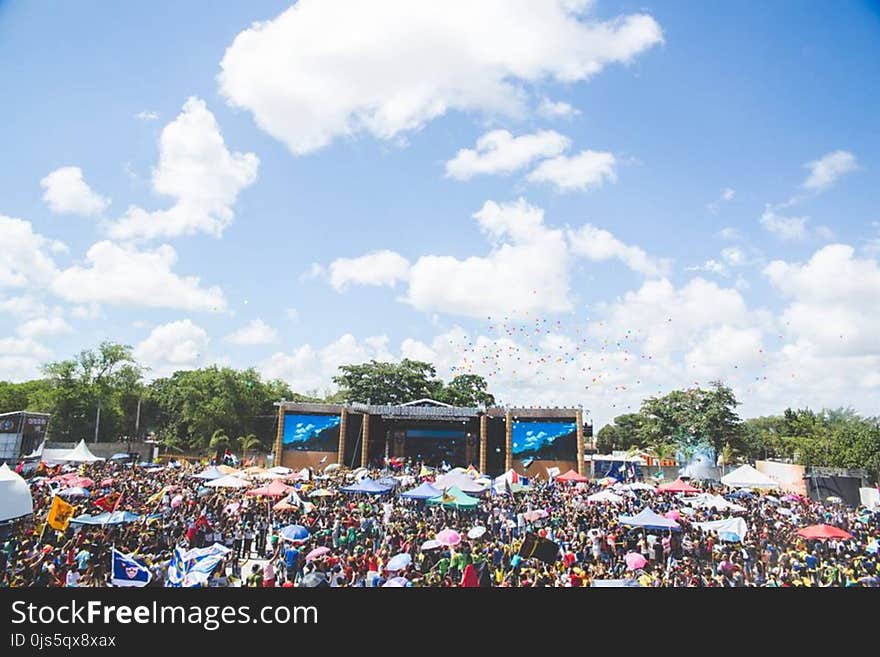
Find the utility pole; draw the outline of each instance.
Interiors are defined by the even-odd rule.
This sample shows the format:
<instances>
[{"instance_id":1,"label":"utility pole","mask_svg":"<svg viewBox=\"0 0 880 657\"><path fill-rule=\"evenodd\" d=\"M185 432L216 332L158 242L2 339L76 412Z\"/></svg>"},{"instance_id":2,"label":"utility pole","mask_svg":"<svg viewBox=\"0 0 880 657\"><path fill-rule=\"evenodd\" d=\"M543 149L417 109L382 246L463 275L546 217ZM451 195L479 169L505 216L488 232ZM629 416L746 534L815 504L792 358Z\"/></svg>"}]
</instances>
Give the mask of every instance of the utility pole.
<instances>
[{"instance_id":1,"label":"utility pole","mask_svg":"<svg viewBox=\"0 0 880 657\"><path fill-rule=\"evenodd\" d=\"M94 442L97 443L98 441L99 430L101 411L101 400L99 397L98 402L96 417L96 424L94 436Z\"/></svg>"}]
</instances>

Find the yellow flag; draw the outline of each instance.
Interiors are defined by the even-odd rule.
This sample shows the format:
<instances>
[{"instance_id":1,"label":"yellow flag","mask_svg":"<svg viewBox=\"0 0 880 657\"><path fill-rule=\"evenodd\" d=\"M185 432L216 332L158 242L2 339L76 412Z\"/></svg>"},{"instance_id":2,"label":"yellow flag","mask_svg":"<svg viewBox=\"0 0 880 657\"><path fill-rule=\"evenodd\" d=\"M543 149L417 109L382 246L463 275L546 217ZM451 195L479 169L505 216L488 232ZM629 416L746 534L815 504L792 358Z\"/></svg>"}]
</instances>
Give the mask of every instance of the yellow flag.
<instances>
[{"instance_id":1,"label":"yellow flag","mask_svg":"<svg viewBox=\"0 0 880 657\"><path fill-rule=\"evenodd\" d=\"M65 531L74 512L75 507L62 499L56 495L53 500L51 507L47 516L47 523L53 528L60 531Z\"/></svg>"},{"instance_id":2,"label":"yellow flag","mask_svg":"<svg viewBox=\"0 0 880 657\"><path fill-rule=\"evenodd\" d=\"M170 490L171 486L163 486L163 488L155 494L149 498L148 497L147 503L152 505L158 503L166 493Z\"/></svg>"},{"instance_id":3,"label":"yellow flag","mask_svg":"<svg viewBox=\"0 0 880 657\"><path fill-rule=\"evenodd\" d=\"M447 493L447 489L444 489L442 497L442 502L445 503L451 503L456 501L456 497L451 494Z\"/></svg>"}]
</instances>

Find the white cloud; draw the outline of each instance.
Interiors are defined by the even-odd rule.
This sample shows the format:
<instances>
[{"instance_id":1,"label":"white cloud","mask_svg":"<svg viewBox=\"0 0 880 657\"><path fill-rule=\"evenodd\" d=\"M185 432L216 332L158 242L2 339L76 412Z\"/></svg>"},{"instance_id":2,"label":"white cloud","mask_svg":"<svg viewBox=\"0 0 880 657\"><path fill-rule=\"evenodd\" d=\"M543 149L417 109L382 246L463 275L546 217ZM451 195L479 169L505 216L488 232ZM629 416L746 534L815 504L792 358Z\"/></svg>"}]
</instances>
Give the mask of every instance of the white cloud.
<instances>
[{"instance_id":1,"label":"white cloud","mask_svg":"<svg viewBox=\"0 0 880 657\"><path fill-rule=\"evenodd\" d=\"M805 240L808 236L807 223L808 219L805 217L788 217L778 214L768 207L762 214L760 220L761 225L767 230L783 240L792 241Z\"/></svg>"},{"instance_id":2,"label":"white cloud","mask_svg":"<svg viewBox=\"0 0 880 657\"><path fill-rule=\"evenodd\" d=\"M695 266L686 267L686 271L703 271L716 274L723 276L728 276L728 271L725 264L714 259L708 259L703 264Z\"/></svg>"},{"instance_id":3,"label":"white cloud","mask_svg":"<svg viewBox=\"0 0 880 657\"><path fill-rule=\"evenodd\" d=\"M536 183L552 183L558 191L563 192L583 191L600 186L607 181L616 182L615 168L616 162L615 156L609 152L600 152L589 150L585 150L573 156L562 155L543 160L527 177L528 181Z\"/></svg>"},{"instance_id":4,"label":"white cloud","mask_svg":"<svg viewBox=\"0 0 880 657\"><path fill-rule=\"evenodd\" d=\"M722 190L721 195L721 200L728 202L734 198L735 194L735 190L729 187Z\"/></svg>"},{"instance_id":5,"label":"white cloud","mask_svg":"<svg viewBox=\"0 0 880 657\"><path fill-rule=\"evenodd\" d=\"M202 232L218 238L234 219L233 207L240 192L256 180L259 160L254 153L231 153L227 148L215 118L202 99L191 97L186 101L180 114L162 130L159 147L159 162L152 174L153 189L159 194L173 198L176 202L166 210L149 211L136 206L130 206L124 216L110 225L110 236L120 240L143 239L189 235Z\"/></svg>"},{"instance_id":6,"label":"white cloud","mask_svg":"<svg viewBox=\"0 0 880 657\"><path fill-rule=\"evenodd\" d=\"M741 239L741 235L739 231L735 228L731 227L724 227L719 231L719 235L722 239L730 241L735 241Z\"/></svg>"},{"instance_id":7,"label":"white cloud","mask_svg":"<svg viewBox=\"0 0 880 657\"><path fill-rule=\"evenodd\" d=\"M842 244L832 244L820 249L805 263L790 263L780 260L773 261L765 267L764 274L779 291L792 300L780 317L787 333L797 339L804 339L819 350L832 355L880 355L880 315L876 311L880 298L880 269L876 260L855 258L853 247Z\"/></svg>"},{"instance_id":8,"label":"white cloud","mask_svg":"<svg viewBox=\"0 0 880 657\"><path fill-rule=\"evenodd\" d=\"M101 241L91 246L85 256L86 266L75 265L59 273L52 282L51 289L58 296L72 303L83 304L95 303L134 307L169 308L208 311L222 311L226 309L226 301L220 288L215 286L207 288L201 286L199 277L193 276L182 277L171 270L177 259L176 251L167 244L152 250L140 250L106 241Z\"/></svg>"},{"instance_id":9,"label":"white cloud","mask_svg":"<svg viewBox=\"0 0 880 657\"><path fill-rule=\"evenodd\" d=\"M587 79L611 63L632 61L635 56L663 40L660 26L649 15L635 14L602 21L588 17L589 0L489 0L438 4L433 0L302 0L272 20L255 23L237 36L224 55L218 79L220 90L231 105L251 111L259 127L285 143L293 153L302 154L321 148L336 138L368 133L380 139L394 139L452 110L516 115L526 112L524 85L552 80L569 83Z\"/></svg>"},{"instance_id":10,"label":"white cloud","mask_svg":"<svg viewBox=\"0 0 880 657\"><path fill-rule=\"evenodd\" d=\"M477 141L475 149L460 149L452 160L446 161L446 176L461 180L467 180L478 174L487 174L510 173L528 166L537 159L555 156L567 150L570 145L570 139L550 129L514 137L508 130L494 130L483 135Z\"/></svg>"},{"instance_id":11,"label":"white cloud","mask_svg":"<svg viewBox=\"0 0 880 657\"><path fill-rule=\"evenodd\" d=\"M560 312L571 309L572 303L569 297L569 252L562 231L549 229L543 223L544 211L520 199L513 203L499 204L489 200L474 217L493 242L493 248L486 257L470 257L462 260L449 256L422 256L410 269L409 286L405 300L420 310L443 312L478 317L499 313L535 311Z\"/></svg>"},{"instance_id":12,"label":"white cloud","mask_svg":"<svg viewBox=\"0 0 880 657\"><path fill-rule=\"evenodd\" d=\"M277 330L267 324L261 319L256 319L251 321L243 327L226 336L225 341L232 344L250 346L271 344L279 342L280 338Z\"/></svg>"},{"instance_id":13,"label":"white cloud","mask_svg":"<svg viewBox=\"0 0 880 657\"><path fill-rule=\"evenodd\" d=\"M28 320L49 315L50 311L47 305L32 295L26 294L24 295L0 299L0 315L9 315L21 320Z\"/></svg>"},{"instance_id":14,"label":"white cloud","mask_svg":"<svg viewBox=\"0 0 880 657\"><path fill-rule=\"evenodd\" d=\"M149 110L143 110L134 115L136 119L147 122L156 120L160 117L157 112Z\"/></svg>"},{"instance_id":15,"label":"white cloud","mask_svg":"<svg viewBox=\"0 0 880 657\"><path fill-rule=\"evenodd\" d=\"M34 232L30 222L0 214L0 245L5 245L5 248L0 248L0 287L23 287L27 285L45 285L53 278L57 271L56 265L50 253L63 251L67 248L63 243L52 240Z\"/></svg>"},{"instance_id":16,"label":"white cloud","mask_svg":"<svg viewBox=\"0 0 880 657\"><path fill-rule=\"evenodd\" d=\"M292 322L297 322L299 319L299 313L297 309L293 307L286 308L285 314L288 320Z\"/></svg>"},{"instance_id":17,"label":"white cloud","mask_svg":"<svg viewBox=\"0 0 880 657\"><path fill-rule=\"evenodd\" d=\"M178 370L194 369L205 361L205 354L209 341L207 333L204 329L196 325L189 319L185 319L157 326L151 331L148 337L136 345L133 351L135 359L149 367L151 377L158 378L168 376Z\"/></svg>"},{"instance_id":18,"label":"white cloud","mask_svg":"<svg viewBox=\"0 0 880 657\"><path fill-rule=\"evenodd\" d=\"M19 335L26 338L32 338L40 336L49 336L70 333L74 330L63 318L56 316L50 317L42 317L29 320L19 325L16 330Z\"/></svg>"},{"instance_id":19,"label":"white cloud","mask_svg":"<svg viewBox=\"0 0 880 657\"><path fill-rule=\"evenodd\" d=\"M567 235L573 254L598 262L614 259L618 259L631 269L647 276L658 276L667 273L670 267L670 262L665 259L652 258L640 247L626 244L617 238L609 231L587 224L578 229L568 231Z\"/></svg>"},{"instance_id":20,"label":"white cloud","mask_svg":"<svg viewBox=\"0 0 880 657\"><path fill-rule=\"evenodd\" d=\"M745 264L746 257L743 251L737 247L727 247L721 251L721 255L725 263L731 266L740 266Z\"/></svg>"},{"instance_id":21,"label":"white cloud","mask_svg":"<svg viewBox=\"0 0 880 657\"><path fill-rule=\"evenodd\" d=\"M42 198L48 204L51 211L58 214L76 214L84 216L100 215L110 204L110 199L99 195L92 190L86 182L80 167L72 166L65 166L53 171L41 180L40 184L45 190Z\"/></svg>"},{"instance_id":22,"label":"white cloud","mask_svg":"<svg viewBox=\"0 0 880 657\"><path fill-rule=\"evenodd\" d=\"M543 97L538 105L537 110L538 115L546 119L571 118L580 114L580 111L568 103L563 101L553 101L546 97Z\"/></svg>"},{"instance_id":23,"label":"white cloud","mask_svg":"<svg viewBox=\"0 0 880 657\"><path fill-rule=\"evenodd\" d=\"M856 157L852 153L842 150L838 150L824 155L820 159L809 162L803 166L809 170L809 174L802 187L810 191L818 192L826 190L842 177L858 168Z\"/></svg>"},{"instance_id":24,"label":"white cloud","mask_svg":"<svg viewBox=\"0 0 880 657\"><path fill-rule=\"evenodd\" d=\"M74 306L71 311L72 317L80 319L88 319L93 320L98 319L102 316L100 304L94 303L90 303L88 304Z\"/></svg>"},{"instance_id":25,"label":"white cloud","mask_svg":"<svg viewBox=\"0 0 880 657\"><path fill-rule=\"evenodd\" d=\"M409 273L410 263L406 258L392 251L384 250L374 252L355 258L338 258L329 265L329 279L332 286L338 291L343 291L349 284L364 285L387 286L393 287L397 282L407 280Z\"/></svg>"},{"instance_id":26,"label":"white cloud","mask_svg":"<svg viewBox=\"0 0 880 657\"><path fill-rule=\"evenodd\" d=\"M25 381L39 377L41 366L51 357L51 351L46 347L30 338L5 337L0 339L0 380L16 382Z\"/></svg>"}]
</instances>

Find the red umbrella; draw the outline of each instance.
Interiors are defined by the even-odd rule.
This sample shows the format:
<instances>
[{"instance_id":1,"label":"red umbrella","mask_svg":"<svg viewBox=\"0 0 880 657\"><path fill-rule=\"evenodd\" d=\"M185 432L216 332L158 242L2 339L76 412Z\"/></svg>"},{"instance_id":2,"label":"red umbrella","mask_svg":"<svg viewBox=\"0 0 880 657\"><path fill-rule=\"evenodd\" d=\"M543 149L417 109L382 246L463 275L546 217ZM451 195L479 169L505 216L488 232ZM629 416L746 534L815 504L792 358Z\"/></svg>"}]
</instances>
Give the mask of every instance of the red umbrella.
<instances>
[{"instance_id":1,"label":"red umbrella","mask_svg":"<svg viewBox=\"0 0 880 657\"><path fill-rule=\"evenodd\" d=\"M697 493L701 490L684 481L679 478L673 482L659 486L657 491L664 492L669 492L678 493L682 492Z\"/></svg>"},{"instance_id":2,"label":"red umbrella","mask_svg":"<svg viewBox=\"0 0 880 657\"><path fill-rule=\"evenodd\" d=\"M555 477L556 481L573 482L586 482L590 480L586 477L582 475L571 469L569 471L559 476Z\"/></svg>"},{"instance_id":3,"label":"red umbrella","mask_svg":"<svg viewBox=\"0 0 880 657\"><path fill-rule=\"evenodd\" d=\"M840 539L851 539L852 537L849 533L835 526L824 524L819 524L806 527L798 531L798 534L804 538L815 540Z\"/></svg>"}]
</instances>

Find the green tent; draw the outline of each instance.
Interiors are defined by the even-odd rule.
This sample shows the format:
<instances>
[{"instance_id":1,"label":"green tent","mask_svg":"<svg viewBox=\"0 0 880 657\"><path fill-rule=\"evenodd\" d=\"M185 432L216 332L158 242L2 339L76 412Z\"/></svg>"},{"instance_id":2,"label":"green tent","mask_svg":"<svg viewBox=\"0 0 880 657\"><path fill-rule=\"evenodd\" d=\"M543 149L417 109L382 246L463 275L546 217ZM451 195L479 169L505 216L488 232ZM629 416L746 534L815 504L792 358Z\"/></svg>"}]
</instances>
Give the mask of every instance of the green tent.
<instances>
[{"instance_id":1,"label":"green tent","mask_svg":"<svg viewBox=\"0 0 880 657\"><path fill-rule=\"evenodd\" d=\"M432 506L437 505L441 505L445 508L454 509L475 509L479 503L479 499L469 496L457 487L451 487L443 494L427 500L427 505Z\"/></svg>"}]
</instances>

